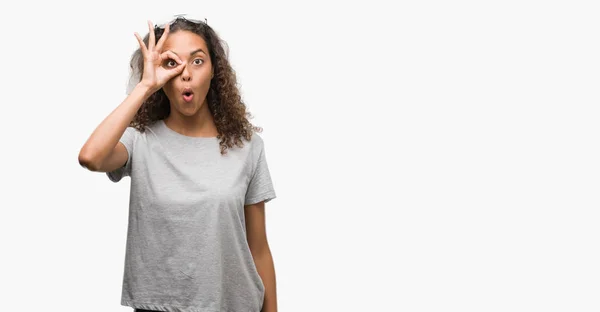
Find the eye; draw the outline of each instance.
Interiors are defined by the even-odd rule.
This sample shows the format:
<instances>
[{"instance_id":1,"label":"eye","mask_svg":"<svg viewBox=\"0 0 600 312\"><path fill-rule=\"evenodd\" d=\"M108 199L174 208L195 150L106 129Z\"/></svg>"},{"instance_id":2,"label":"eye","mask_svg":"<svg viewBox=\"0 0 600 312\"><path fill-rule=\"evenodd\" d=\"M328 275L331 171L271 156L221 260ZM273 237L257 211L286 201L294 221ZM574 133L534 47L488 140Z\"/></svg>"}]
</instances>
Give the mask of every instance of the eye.
<instances>
[{"instance_id":1,"label":"eye","mask_svg":"<svg viewBox=\"0 0 600 312\"><path fill-rule=\"evenodd\" d=\"M177 66L177 62L171 59L167 59L169 60L165 61L165 66L170 67L172 67Z\"/></svg>"},{"instance_id":2,"label":"eye","mask_svg":"<svg viewBox=\"0 0 600 312\"><path fill-rule=\"evenodd\" d=\"M198 58L199 59L196 59L193 61L195 65L199 65L204 62L203 60Z\"/></svg>"}]
</instances>

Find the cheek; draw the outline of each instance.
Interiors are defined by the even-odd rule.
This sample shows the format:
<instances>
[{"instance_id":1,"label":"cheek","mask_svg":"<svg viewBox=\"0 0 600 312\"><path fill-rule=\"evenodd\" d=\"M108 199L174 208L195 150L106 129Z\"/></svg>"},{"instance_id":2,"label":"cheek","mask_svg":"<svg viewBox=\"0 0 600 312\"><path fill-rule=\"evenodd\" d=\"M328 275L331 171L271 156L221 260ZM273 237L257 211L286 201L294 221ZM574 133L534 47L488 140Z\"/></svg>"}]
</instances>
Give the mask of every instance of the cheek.
<instances>
[{"instance_id":1,"label":"cheek","mask_svg":"<svg viewBox=\"0 0 600 312\"><path fill-rule=\"evenodd\" d=\"M202 84L207 86L210 85L211 81L211 74L210 70L206 70L201 73L201 79L200 79Z\"/></svg>"},{"instance_id":2,"label":"cheek","mask_svg":"<svg viewBox=\"0 0 600 312\"><path fill-rule=\"evenodd\" d=\"M170 80L163 86L163 90L168 97L170 97L173 95L174 85L173 87L173 82L174 81Z\"/></svg>"},{"instance_id":3,"label":"cheek","mask_svg":"<svg viewBox=\"0 0 600 312\"><path fill-rule=\"evenodd\" d=\"M198 75L200 76L203 83L208 83L211 79L211 67L209 66L204 66L198 71Z\"/></svg>"}]
</instances>

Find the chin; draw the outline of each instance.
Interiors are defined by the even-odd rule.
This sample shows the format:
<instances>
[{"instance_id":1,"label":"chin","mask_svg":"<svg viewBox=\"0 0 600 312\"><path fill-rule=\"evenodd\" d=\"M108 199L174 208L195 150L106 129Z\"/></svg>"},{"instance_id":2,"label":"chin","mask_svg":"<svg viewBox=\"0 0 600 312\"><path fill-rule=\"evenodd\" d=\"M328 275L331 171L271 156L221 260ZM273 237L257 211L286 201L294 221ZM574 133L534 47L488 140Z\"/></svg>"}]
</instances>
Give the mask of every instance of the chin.
<instances>
[{"instance_id":1,"label":"chin","mask_svg":"<svg viewBox=\"0 0 600 312\"><path fill-rule=\"evenodd\" d=\"M183 115L188 117L196 115L200 110L202 105L195 104L191 103L182 103L177 109L179 113Z\"/></svg>"}]
</instances>

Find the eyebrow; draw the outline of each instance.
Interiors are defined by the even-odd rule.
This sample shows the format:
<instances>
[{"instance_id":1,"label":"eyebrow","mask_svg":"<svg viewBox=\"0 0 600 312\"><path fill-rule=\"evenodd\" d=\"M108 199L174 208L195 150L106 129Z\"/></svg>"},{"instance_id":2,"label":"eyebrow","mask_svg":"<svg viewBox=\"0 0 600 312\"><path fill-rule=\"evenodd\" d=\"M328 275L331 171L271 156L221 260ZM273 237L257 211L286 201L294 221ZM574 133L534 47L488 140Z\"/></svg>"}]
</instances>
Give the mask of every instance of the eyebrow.
<instances>
[{"instance_id":1,"label":"eyebrow","mask_svg":"<svg viewBox=\"0 0 600 312\"><path fill-rule=\"evenodd\" d=\"M191 52L190 51L190 56L192 56L197 53L201 52L206 55L208 54L201 48L195 50ZM170 51L177 55L178 55L177 53L171 50L168 51Z\"/></svg>"}]
</instances>

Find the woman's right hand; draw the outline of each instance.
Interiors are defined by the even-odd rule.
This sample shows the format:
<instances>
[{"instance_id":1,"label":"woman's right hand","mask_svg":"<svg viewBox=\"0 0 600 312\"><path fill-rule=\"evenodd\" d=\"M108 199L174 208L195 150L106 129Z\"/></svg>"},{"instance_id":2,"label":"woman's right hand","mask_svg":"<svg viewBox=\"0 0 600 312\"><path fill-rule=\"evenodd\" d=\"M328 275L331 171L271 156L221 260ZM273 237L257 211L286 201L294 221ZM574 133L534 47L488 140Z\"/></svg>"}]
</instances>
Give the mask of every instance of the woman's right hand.
<instances>
[{"instance_id":1,"label":"woman's right hand","mask_svg":"<svg viewBox=\"0 0 600 312\"><path fill-rule=\"evenodd\" d=\"M163 34L156 45L155 42L155 35L152 23L148 20L149 34L149 38L148 47L144 44L143 40L136 31L135 35L140 45L140 49L144 59L143 72L140 84L150 89L152 93L153 93L161 89L165 83L177 75L181 73L185 65L177 55L170 51L161 52L162 47L169 33L169 25L166 26ZM173 60L179 65L175 67L166 67L165 62Z\"/></svg>"}]
</instances>

